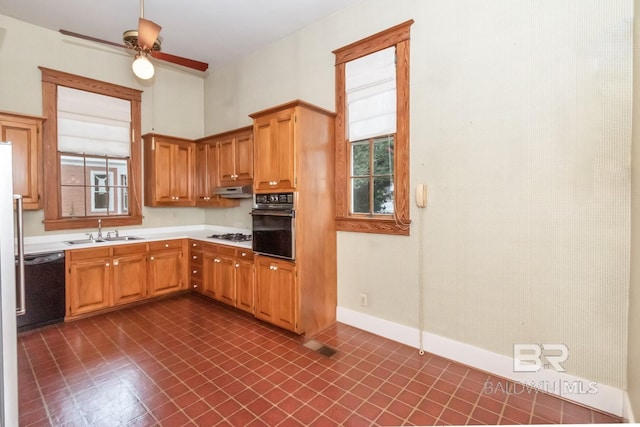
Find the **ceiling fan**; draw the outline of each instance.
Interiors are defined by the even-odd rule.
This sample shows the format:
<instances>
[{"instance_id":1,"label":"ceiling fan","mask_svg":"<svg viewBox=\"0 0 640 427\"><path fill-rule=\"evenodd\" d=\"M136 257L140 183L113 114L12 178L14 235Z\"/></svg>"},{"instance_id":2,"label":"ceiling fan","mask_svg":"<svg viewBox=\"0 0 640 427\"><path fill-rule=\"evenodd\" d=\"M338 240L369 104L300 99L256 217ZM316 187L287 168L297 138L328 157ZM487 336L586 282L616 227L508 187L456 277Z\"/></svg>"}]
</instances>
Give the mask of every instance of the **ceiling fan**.
<instances>
[{"instance_id":1,"label":"ceiling fan","mask_svg":"<svg viewBox=\"0 0 640 427\"><path fill-rule=\"evenodd\" d=\"M153 64L149 61L148 56L164 61L200 71L206 71L208 67L207 63L202 62L166 53L161 51L161 39L159 35L161 27L152 21L144 19L144 0L141 0L141 11L137 30L128 30L123 33L123 43L121 44L61 29L59 32L65 35L71 36L108 45L126 48L135 52L135 59L132 65L132 68L135 75L142 79L149 79L153 77L154 71Z\"/></svg>"}]
</instances>

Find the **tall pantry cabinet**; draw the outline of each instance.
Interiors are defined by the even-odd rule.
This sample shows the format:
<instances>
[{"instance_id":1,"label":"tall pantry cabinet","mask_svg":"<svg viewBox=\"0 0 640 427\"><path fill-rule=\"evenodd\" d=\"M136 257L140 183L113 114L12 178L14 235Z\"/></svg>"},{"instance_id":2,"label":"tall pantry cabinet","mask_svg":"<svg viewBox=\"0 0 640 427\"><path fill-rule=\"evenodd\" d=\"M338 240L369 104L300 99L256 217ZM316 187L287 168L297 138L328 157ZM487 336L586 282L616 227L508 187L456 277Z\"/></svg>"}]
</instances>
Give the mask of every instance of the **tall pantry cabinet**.
<instances>
[{"instance_id":1,"label":"tall pantry cabinet","mask_svg":"<svg viewBox=\"0 0 640 427\"><path fill-rule=\"evenodd\" d=\"M252 114L254 137L254 193L272 193L293 192L295 216L295 258L293 262L259 255L255 256L256 276L256 316L279 326L310 337L336 323L337 285L334 179L334 113L299 100L291 102Z\"/></svg>"}]
</instances>

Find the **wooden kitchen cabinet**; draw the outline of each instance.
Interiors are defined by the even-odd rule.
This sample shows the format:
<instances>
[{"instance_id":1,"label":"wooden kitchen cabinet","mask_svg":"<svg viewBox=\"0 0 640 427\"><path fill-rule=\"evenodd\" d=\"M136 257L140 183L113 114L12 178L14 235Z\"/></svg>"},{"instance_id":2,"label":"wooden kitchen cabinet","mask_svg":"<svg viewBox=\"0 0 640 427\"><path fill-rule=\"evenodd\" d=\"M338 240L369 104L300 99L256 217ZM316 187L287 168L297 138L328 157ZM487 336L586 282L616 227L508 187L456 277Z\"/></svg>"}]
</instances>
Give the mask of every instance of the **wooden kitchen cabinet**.
<instances>
[{"instance_id":1,"label":"wooden kitchen cabinet","mask_svg":"<svg viewBox=\"0 0 640 427\"><path fill-rule=\"evenodd\" d=\"M275 111L270 110L265 113L257 113L251 116L254 120L254 192L287 191L295 191L296 185L295 151L294 136L295 108L291 107Z\"/></svg>"},{"instance_id":2,"label":"wooden kitchen cabinet","mask_svg":"<svg viewBox=\"0 0 640 427\"><path fill-rule=\"evenodd\" d=\"M13 185L14 193L23 195L23 209L42 209L43 184L42 175L42 124L45 118L6 112L0 112L0 141L12 141Z\"/></svg>"},{"instance_id":3,"label":"wooden kitchen cabinet","mask_svg":"<svg viewBox=\"0 0 640 427\"><path fill-rule=\"evenodd\" d=\"M196 240L189 240L189 260L190 282L190 286L193 291L203 294L204 293L203 282L203 258L202 243Z\"/></svg>"},{"instance_id":4,"label":"wooden kitchen cabinet","mask_svg":"<svg viewBox=\"0 0 640 427\"><path fill-rule=\"evenodd\" d=\"M251 251L238 249L235 264L235 274L236 292L235 307L252 314L255 312L255 280L253 254Z\"/></svg>"},{"instance_id":5,"label":"wooden kitchen cabinet","mask_svg":"<svg viewBox=\"0 0 640 427\"><path fill-rule=\"evenodd\" d=\"M109 248L104 247L95 249L81 249L66 252L66 317L72 317L109 307L111 303L111 282L112 272L110 252Z\"/></svg>"},{"instance_id":6,"label":"wooden kitchen cabinet","mask_svg":"<svg viewBox=\"0 0 640 427\"><path fill-rule=\"evenodd\" d=\"M73 317L114 306L141 300L147 297L147 244L131 244L129 245L105 246L97 248L83 249L67 251L67 274L66 278L67 300L67 317Z\"/></svg>"},{"instance_id":7,"label":"wooden kitchen cabinet","mask_svg":"<svg viewBox=\"0 0 640 427\"><path fill-rule=\"evenodd\" d=\"M195 205L193 194L194 166L194 143L190 140L158 134L147 134L143 136L144 142L144 161L145 191L144 198L146 206L191 206Z\"/></svg>"},{"instance_id":8,"label":"wooden kitchen cabinet","mask_svg":"<svg viewBox=\"0 0 640 427\"><path fill-rule=\"evenodd\" d=\"M283 328L295 332L299 332L299 310L298 289L296 277L296 265L291 262L258 255L255 259L256 283L256 317Z\"/></svg>"},{"instance_id":9,"label":"wooden kitchen cabinet","mask_svg":"<svg viewBox=\"0 0 640 427\"><path fill-rule=\"evenodd\" d=\"M112 261L112 275L113 305L117 305L124 304L144 299L148 296L147 275L148 270L147 261L147 253L146 244L115 245L112 249L113 254Z\"/></svg>"},{"instance_id":10,"label":"wooden kitchen cabinet","mask_svg":"<svg viewBox=\"0 0 640 427\"><path fill-rule=\"evenodd\" d=\"M175 240L153 242L149 243L149 276L148 280L149 288L149 297L158 296L186 289L187 277L187 267L184 263L184 254L187 253L186 246L186 240L181 239Z\"/></svg>"},{"instance_id":11,"label":"wooden kitchen cabinet","mask_svg":"<svg viewBox=\"0 0 640 427\"><path fill-rule=\"evenodd\" d=\"M310 337L336 323L337 295L336 230L335 225L336 200L335 194L335 113L299 100L295 100L250 115L254 120L254 193L293 193L293 208L295 212L295 261L291 263L273 258L256 257L256 316L279 326Z\"/></svg>"},{"instance_id":12,"label":"wooden kitchen cabinet","mask_svg":"<svg viewBox=\"0 0 640 427\"><path fill-rule=\"evenodd\" d=\"M214 137L208 137L196 141L195 148L195 205L206 207L230 207L239 206L240 202L238 200L223 198L215 194L215 189L219 186L218 179L218 161L219 155L218 140Z\"/></svg>"},{"instance_id":13,"label":"wooden kitchen cabinet","mask_svg":"<svg viewBox=\"0 0 640 427\"><path fill-rule=\"evenodd\" d=\"M254 300L254 274L253 255L252 250L210 243L200 243L195 241L191 244L202 249L202 277L200 291L196 286L192 289L208 297L253 314L255 305ZM191 268L194 272L197 268L194 263L198 260L192 259ZM196 281L192 279L193 283L200 283Z\"/></svg>"},{"instance_id":14,"label":"wooden kitchen cabinet","mask_svg":"<svg viewBox=\"0 0 640 427\"><path fill-rule=\"evenodd\" d=\"M229 186L248 185L253 184L253 126L243 128L214 136L218 142L218 161L217 174L219 185L223 187Z\"/></svg>"}]
</instances>

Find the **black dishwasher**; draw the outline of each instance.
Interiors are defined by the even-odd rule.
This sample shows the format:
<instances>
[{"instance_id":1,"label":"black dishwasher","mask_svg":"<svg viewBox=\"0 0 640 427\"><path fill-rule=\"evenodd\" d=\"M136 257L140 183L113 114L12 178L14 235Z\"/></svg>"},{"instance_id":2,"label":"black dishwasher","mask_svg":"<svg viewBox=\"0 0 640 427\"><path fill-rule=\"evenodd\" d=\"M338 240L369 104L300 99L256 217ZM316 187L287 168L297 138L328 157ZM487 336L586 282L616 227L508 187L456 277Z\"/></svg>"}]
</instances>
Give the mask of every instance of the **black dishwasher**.
<instances>
[{"instance_id":1,"label":"black dishwasher","mask_svg":"<svg viewBox=\"0 0 640 427\"><path fill-rule=\"evenodd\" d=\"M65 314L65 261L64 252L24 255L25 275L25 313L17 316L18 333L20 332L63 321Z\"/></svg>"}]
</instances>

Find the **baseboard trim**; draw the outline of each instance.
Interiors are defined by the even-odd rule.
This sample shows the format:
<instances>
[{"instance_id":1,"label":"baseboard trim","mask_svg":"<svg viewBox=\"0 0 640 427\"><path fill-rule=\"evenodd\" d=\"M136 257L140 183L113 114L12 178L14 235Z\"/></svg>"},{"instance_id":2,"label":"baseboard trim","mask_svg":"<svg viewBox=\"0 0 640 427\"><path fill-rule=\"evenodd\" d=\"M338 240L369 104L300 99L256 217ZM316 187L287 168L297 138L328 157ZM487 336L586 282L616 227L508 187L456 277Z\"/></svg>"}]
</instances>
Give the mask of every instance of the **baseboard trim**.
<instances>
[{"instance_id":1,"label":"baseboard trim","mask_svg":"<svg viewBox=\"0 0 640 427\"><path fill-rule=\"evenodd\" d=\"M522 384L528 384L571 401L621 417L632 410L623 390L552 370L542 370L538 372L513 372L513 358L427 332L423 332L423 346L426 351ZM415 348L419 348L419 329L395 323L342 307L337 307L337 321L358 328Z\"/></svg>"},{"instance_id":2,"label":"baseboard trim","mask_svg":"<svg viewBox=\"0 0 640 427\"><path fill-rule=\"evenodd\" d=\"M635 424L636 422L629 397L628 392L624 391L624 402L622 418L627 423Z\"/></svg>"}]
</instances>

